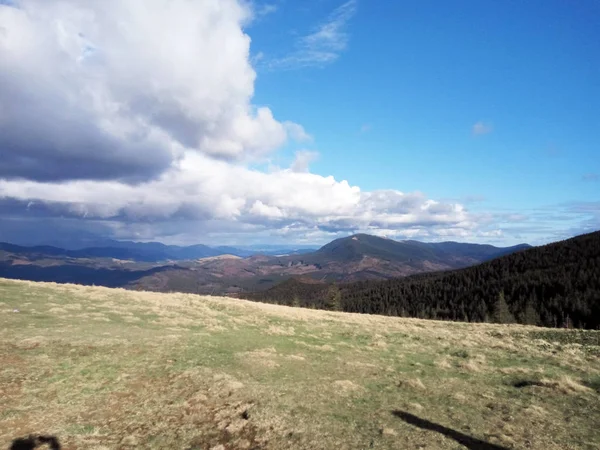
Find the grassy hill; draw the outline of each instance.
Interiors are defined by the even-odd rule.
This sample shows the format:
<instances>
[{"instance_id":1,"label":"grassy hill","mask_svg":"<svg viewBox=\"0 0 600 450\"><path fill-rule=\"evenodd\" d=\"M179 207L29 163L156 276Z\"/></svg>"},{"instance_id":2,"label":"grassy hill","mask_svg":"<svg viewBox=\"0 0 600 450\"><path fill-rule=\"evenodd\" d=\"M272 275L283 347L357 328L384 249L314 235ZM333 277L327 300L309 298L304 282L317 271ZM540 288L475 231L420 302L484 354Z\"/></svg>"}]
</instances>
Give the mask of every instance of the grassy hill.
<instances>
[{"instance_id":1,"label":"grassy hill","mask_svg":"<svg viewBox=\"0 0 600 450\"><path fill-rule=\"evenodd\" d=\"M458 323L339 313L293 308L218 297L154 293L0 279L0 448L8 448L12 439L31 433L57 435L65 449L149 448L154 449L365 449L432 448L439 449L593 449L600 440L600 336L598 332L552 330L526 326Z\"/></svg>"}]
</instances>

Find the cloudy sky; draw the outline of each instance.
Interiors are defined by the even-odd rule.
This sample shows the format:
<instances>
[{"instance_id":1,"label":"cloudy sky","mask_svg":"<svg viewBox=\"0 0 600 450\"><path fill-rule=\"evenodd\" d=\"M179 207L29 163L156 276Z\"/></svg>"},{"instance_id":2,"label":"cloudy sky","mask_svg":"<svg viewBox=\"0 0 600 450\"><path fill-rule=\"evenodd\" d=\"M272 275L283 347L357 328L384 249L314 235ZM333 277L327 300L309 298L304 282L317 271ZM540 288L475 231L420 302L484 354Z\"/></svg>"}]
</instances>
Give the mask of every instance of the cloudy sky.
<instances>
[{"instance_id":1,"label":"cloudy sky","mask_svg":"<svg viewBox=\"0 0 600 450\"><path fill-rule=\"evenodd\" d=\"M259 1L223 0L0 0L0 240L27 244L96 237L185 244L321 243L359 231L400 239L451 240L503 244L547 242L600 228L600 4L595 0L572 2L561 0L504 1L486 0L379 2L355 0Z\"/></svg>"}]
</instances>

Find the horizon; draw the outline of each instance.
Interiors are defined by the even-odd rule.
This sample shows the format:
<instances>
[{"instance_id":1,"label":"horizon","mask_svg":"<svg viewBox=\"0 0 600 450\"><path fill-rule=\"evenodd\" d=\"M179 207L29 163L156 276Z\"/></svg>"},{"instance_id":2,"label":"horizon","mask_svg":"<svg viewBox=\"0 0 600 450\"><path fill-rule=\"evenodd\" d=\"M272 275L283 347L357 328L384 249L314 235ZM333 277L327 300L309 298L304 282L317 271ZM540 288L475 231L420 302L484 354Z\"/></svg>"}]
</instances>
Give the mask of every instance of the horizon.
<instances>
[{"instance_id":1,"label":"horizon","mask_svg":"<svg viewBox=\"0 0 600 450\"><path fill-rule=\"evenodd\" d=\"M87 4L78 1L0 0L0 221L0 242L62 242L109 239L186 246L200 243L211 246L320 246L339 238L362 233L401 241L478 243L506 247L525 243L536 246L600 230L600 86L597 82L600 61L600 3L590 0L572 4L561 1L504 2L466 0L453 4L430 1L380 4L363 0L322 0L299 4L280 0L145 1L113 0Z\"/></svg>"},{"instance_id":2,"label":"horizon","mask_svg":"<svg viewBox=\"0 0 600 450\"><path fill-rule=\"evenodd\" d=\"M189 244L172 244L154 240L144 240L146 241L108 239L92 241L90 245L85 244L86 241L80 241L70 242L77 244L66 247L62 247L60 242L45 241L36 244L32 244L4 241L0 240L0 244L6 244L24 247L36 247L47 246L66 249L81 249L99 247L109 248L112 242L142 244L158 244L167 246L184 247L191 247L199 245L209 247L215 249L226 247L234 249L244 250L281 249L291 250L298 249L318 249L336 240L356 237L362 235L400 242L417 242L427 244L456 243L461 244L490 245L500 248L506 248L527 245L531 247L537 247L526 242L522 242L512 245L497 245L491 244L457 240L444 240L430 241L415 239L399 239L365 233L355 233L345 236L337 237L331 240L311 243L296 244L283 242L279 244L274 243L238 244L223 244L217 243L197 242ZM550 244L574 238L582 235L576 235L546 243ZM592 233L600 230L590 232Z\"/></svg>"}]
</instances>

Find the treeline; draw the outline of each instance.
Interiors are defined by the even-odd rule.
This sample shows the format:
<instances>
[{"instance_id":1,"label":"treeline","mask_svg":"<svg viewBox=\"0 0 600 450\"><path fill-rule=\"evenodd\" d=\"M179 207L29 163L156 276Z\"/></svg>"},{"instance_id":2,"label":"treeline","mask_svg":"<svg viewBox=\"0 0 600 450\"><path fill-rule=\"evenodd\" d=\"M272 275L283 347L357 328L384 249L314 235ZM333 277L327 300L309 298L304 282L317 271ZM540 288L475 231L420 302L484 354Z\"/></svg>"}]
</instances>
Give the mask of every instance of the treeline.
<instances>
[{"instance_id":1,"label":"treeline","mask_svg":"<svg viewBox=\"0 0 600 450\"><path fill-rule=\"evenodd\" d=\"M600 329L600 231L564 241L530 249L498 258L480 265L460 270L381 281L365 281L341 285L308 284L292 279L264 292L245 294L246 298L259 301L324 309L335 309L351 312L447 320L478 322L522 323L554 327Z\"/></svg>"}]
</instances>

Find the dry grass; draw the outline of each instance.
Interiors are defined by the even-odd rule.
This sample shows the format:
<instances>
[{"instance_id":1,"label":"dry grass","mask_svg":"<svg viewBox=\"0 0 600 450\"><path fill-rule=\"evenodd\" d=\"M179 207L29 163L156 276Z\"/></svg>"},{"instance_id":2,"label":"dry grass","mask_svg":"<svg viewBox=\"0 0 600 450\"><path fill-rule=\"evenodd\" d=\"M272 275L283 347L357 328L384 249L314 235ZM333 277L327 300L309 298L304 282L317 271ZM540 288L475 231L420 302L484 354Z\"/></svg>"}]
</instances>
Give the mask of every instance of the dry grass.
<instances>
[{"instance_id":1,"label":"dry grass","mask_svg":"<svg viewBox=\"0 0 600 450\"><path fill-rule=\"evenodd\" d=\"M408 378L410 379L403 380L399 382L399 386L403 387L407 387L414 390L426 390L426 388L422 381L418 378Z\"/></svg>"},{"instance_id":2,"label":"dry grass","mask_svg":"<svg viewBox=\"0 0 600 450\"><path fill-rule=\"evenodd\" d=\"M455 449L459 444L443 434L427 431L398 419L391 413L399 409L467 435L508 448L554 449L598 447L600 412L600 361L594 349L577 344L562 345L552 339L527 338L535 327L438 322L307 310L217 297L137 292L105 288L0 280L0 448L7 448L13 438L31 433L57 434L67 449L153 448L228 449L432 448Z\"/></svg>"},{"instance_id":3,"label":"dry grass","mask_svg":"<svg viewBox=\"0 0 600 450\"><path fill-rule=\"evenodd\" d=\"M563 376L556 380L544 378L540 380L539 385L543 387L548 387L559 391L566 394L573 393L582 393L589 392L591 389L588 387L583 385L578 381L569 376Z\"/></svg>"}]
</instances>

